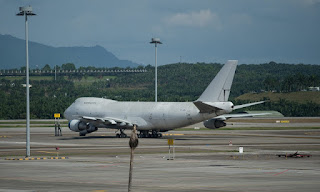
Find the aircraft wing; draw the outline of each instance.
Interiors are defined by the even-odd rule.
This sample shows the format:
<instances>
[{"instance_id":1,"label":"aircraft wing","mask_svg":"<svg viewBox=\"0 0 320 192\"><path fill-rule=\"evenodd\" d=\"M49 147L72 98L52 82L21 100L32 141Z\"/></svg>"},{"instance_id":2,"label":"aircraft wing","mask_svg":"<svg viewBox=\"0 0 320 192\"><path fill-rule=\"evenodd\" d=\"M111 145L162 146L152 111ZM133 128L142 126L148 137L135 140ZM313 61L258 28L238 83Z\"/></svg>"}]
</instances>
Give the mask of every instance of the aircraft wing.
<instances>
[{"instance_id":1,"label":"aircraft wing","mask_svg":"<svg viewBox=\"0 0 320 192\"><path fill-rule=\"evenodd\" d=\"M232 118L243 118L247 117L262 116L267 115L272 113L253 113L251 114L227 114L218 116L213 118L213 119L220 120L224 120L222 121Z\"/></svg>"},{"instance_id":2,"label":"aircraft wing","mask_svg":"<svg viewBox=\"0 0 320 192\"><path fill-rule=\"evenodd\" d=\"M96 117L82 116L81 121L93 124L94 125L97 127L101 127L101 125L108 126L112 126L124 128L133 127L133 123L132 123L129 121L116 118L110 117L103 117L105 118Z\"/></svg>"}]
</instances>

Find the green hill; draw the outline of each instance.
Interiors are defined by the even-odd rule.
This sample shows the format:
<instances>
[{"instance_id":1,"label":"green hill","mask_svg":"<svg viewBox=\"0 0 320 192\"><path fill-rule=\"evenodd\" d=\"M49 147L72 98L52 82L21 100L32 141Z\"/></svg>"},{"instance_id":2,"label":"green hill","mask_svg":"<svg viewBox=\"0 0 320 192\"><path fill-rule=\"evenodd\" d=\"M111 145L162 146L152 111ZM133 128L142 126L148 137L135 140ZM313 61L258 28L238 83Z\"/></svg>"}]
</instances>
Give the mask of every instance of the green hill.
<instances>
[{"instance_id":1,"label":"green hill","mask_svg":"<svg viewBox=\"0 0 320 192\"><path fill-rule=\"evenodd\" d=\"M309 102L320 104L320 92L305 91L301 91L299 92L279 93L268 92L260 93L247 93L235 98L237 100L257 101L264 100L269 100L273 102L276 102L280 100L285 100L293 102L296 102L300 104L305 104Z\"/></svg>"}]
</instances>

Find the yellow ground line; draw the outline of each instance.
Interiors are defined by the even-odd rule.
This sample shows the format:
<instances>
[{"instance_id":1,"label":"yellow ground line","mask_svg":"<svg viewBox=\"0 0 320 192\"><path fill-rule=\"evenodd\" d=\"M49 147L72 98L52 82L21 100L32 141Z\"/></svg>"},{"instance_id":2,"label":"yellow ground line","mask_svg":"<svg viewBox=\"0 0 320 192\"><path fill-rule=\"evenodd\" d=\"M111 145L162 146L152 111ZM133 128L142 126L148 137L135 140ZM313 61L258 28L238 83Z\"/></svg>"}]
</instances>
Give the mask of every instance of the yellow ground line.
<instances>
[{"instance_id":1,"label":"yellow ground line","mask_svg":"<svg viewBox=\"0 0 320 192\"><path fill-rule=\"evenodd\" d=\"M107 190L93 190L90 192L107 192Z\"/></svg>"},{"instance_id":2,"label":"yellow ground line","mask_svg":"<svg viewBox=\"0 0 320 192\"><path fill-rule=\"evenodd\" d=\"M179 136L184 135L186 134L163 134L163 136Z\"/></svg>"},{"instance_id":3,"label":"yellow ground line","mask_svg":"<svg viewBox=\"0 0 320 192\"><path fill-rule=\"evenodd\" d=\"M36 151L39 152L52 154L56 154L58 152L54 152L42 151Z\"/></svg>"}]
</instances>

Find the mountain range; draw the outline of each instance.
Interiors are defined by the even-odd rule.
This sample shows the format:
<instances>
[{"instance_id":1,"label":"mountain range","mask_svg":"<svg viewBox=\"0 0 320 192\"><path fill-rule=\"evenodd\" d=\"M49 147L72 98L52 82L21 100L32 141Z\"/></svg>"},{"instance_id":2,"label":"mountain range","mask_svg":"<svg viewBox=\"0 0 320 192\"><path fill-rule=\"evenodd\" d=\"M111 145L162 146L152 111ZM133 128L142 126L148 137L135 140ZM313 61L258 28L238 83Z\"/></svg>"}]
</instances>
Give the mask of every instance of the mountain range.
<instances>
[{"instance_id":1,"label":"mountain range","mask_svg":"<svg viewBox=\"0 0 320 192\"><path fill-rule=\"evenodd\" d=\"M55 47L29 41L29 62L30 68L41 68L47 64L48 64L53 68L55 64L60 66L65 63L73 63L77 68L81 66L85 67L89 66L100 67L105 67L109 68L114 67L137 67L139 64L126 60L122 60L118 59L115 55L108 51L104 48L98 45L93 47ZM14 37L10 35L4 35L0 34L0 69L19 69L25 66L25 40Z\"/></svg>"}]
</instances>

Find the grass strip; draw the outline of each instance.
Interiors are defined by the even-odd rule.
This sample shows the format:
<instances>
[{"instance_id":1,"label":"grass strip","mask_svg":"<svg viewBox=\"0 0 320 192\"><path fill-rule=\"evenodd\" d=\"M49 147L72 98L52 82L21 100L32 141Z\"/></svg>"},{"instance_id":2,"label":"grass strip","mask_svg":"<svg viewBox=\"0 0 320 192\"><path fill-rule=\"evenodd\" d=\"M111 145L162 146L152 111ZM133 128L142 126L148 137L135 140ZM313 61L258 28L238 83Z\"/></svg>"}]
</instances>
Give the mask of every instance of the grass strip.
<instances>
[{"instance_id":1,"label":"grass strip","mask_svg":"<svg viewBox=\"0 0 320 192\"><path fill-rule=\"evenodd\" d=\"M308 129L320 129L320 127L235 127L233 128L226 128L212 129L202 128L198 129L190 128L183 128L177 129L174 131L206 131L223 130L291 130Z\"/></svg>"}]
</instances>

